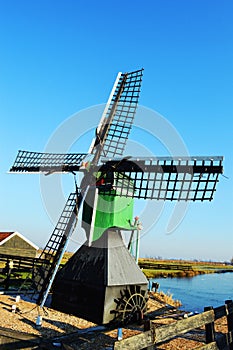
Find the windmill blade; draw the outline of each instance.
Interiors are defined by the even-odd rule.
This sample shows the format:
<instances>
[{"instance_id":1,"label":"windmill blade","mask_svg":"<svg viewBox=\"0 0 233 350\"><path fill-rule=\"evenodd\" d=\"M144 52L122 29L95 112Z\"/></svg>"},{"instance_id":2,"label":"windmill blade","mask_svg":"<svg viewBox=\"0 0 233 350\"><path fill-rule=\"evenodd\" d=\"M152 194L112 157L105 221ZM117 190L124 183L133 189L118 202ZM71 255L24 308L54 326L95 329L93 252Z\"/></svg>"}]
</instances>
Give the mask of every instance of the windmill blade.
<instances>
[{"instance_id":1,"label":"windmill blade","mask_svg":"<svg viewBox=\"0 0 233 350\"><path fill-rule=\"evenodd\" d=\"M129 73L119 73L116 80L102 116L100 123L96 131L96 137L93 141L88 153L94 154L93 163L97 164L101 156L110 157L120 156L123 154L125 147L134 119L137 107L142 79L143 69Z\"/></svg>"},{"instance_id":2,"label":"windmill blade","mask_svg":"<svg viewBox=\"0 0 233 350\"><path fill-rule=\"evenodd\" d=\"M153 158L116 160L109 160L98 169L103 179L99 188L99 193L107 195L116 195L136 198L166 200L182 200L184 201L191 200L195 201L212 200L218 180L219 174L223 174L223 167L222 165L223 157L178 157L174 158L168 157Z\"/></svg>"},{"instance_id":3,"label":"windmill blade","mask_svg":"<svg viewBox=\"0 0 233 350\"><path fill-rule=\"evenodd\" d=\"M48 173L59 172L67 172L78 171L83 161L87 154L79 153L81 154L73 153L64 154L58 153L45 153L25 151L19 150L16 159L13 165L10 170L10 172L31 172L35 173L42 172Z\"/></svg>"},{"instance_id":4,"label":"windmill blade","mask_svg":"<svg viewBox=\"0 0 233 350\"><path fill-rule=\"evenodd\" d=\"M71 193L68 198L62 213L54 230L40 256L41 259L46 259L44 264L37 266L34 272L33 283L35 291L32 297L36 295L36 303L41 306L43 306L45 302L50 289L63 256L68 243L69 239L73 232L76 226L77 222L77 215L82 201L82 197L81 193Z\"/></svg>"}]
</instances>

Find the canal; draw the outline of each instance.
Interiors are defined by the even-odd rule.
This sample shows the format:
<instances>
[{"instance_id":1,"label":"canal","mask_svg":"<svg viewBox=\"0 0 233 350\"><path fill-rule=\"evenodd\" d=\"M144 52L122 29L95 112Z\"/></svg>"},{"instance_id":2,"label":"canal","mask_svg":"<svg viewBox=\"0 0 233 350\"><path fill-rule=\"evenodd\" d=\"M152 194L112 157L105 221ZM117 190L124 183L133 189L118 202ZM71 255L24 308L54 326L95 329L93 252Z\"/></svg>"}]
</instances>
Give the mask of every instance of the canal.
<instances>
[{"instance_id":1,"label":"canal","mask_svg":"<svg viewBox=\"0 0 233 350\"><path fill-rule=\"evenodd\" d=\"M233 301L233 273L228 272L226 273L219 273L200 275L190 278L158 278L151 280L160 284L159 292L160 290L167 294L168 293L172 294L173 299L182 301L182 305L181 309L188 311L196 312L202 312L205 306L212 306L214 307L223 305L225 300L232 299Z\"/></svg>"}]
</instances>

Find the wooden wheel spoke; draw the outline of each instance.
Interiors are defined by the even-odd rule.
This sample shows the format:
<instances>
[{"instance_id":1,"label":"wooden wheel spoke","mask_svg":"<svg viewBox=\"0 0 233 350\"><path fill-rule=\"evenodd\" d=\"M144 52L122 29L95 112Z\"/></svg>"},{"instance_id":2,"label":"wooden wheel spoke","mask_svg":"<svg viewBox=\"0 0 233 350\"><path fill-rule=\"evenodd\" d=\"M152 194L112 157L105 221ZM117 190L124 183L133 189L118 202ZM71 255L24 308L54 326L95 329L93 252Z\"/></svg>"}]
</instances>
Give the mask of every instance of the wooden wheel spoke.
<instances>
[{"instance_id":1,"label":"wooden wheel spoke","mask_svg":"<svg viewBox=\"0 0 233 350\"><path fill-rule=\"evenodd\" d=\"M134 297L131 297L132 303L133 301L134 306L136 306L136 304L134 300Z\"/></svg>"},{"instance_id":2,"label":"wooden wheel spoke","mask_svg":"<svg viewBox=\"0 0 233 350\"><path fill-rule=\"evenodd\" d=\"M128 304L129 305L133 308L135 307L135 304L130 304L132 303L128 301L127 305L126 303L126 308Z\"/></svg>"}]
</instances>

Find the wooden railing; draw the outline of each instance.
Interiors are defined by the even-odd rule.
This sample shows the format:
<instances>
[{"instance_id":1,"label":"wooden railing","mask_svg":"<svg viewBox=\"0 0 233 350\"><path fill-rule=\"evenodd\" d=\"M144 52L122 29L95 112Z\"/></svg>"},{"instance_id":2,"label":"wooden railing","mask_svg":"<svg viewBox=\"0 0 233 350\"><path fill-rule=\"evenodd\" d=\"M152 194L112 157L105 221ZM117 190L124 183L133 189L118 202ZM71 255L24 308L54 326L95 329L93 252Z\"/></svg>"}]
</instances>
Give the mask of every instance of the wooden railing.
<instances>
[{"instance_id":1,"label":"wooden railing","mask_svg":"<svg viewBox=\"0 0 233 350\"><path fill-rule=\"evenodd\" d=\"M195 329L205 326L205 332L206 344L197 347L194 349L203 350L221 350L226 349L233 350L233 302L229 299L223 306L215 308L210 307L206 308L204 312L186 319L180 320L168 325L165 325L157 328L151 321L145 324L145 331L139 334L123 340L115 342L114 347L115 350L121 350L132 349L136 350L147 349L157 349L156 345L164 342ZM228 333L221 333L220 335L215 332L214 323L217 319L224 317L225 315L227 318Z\"/></svg>"}]
</instances>

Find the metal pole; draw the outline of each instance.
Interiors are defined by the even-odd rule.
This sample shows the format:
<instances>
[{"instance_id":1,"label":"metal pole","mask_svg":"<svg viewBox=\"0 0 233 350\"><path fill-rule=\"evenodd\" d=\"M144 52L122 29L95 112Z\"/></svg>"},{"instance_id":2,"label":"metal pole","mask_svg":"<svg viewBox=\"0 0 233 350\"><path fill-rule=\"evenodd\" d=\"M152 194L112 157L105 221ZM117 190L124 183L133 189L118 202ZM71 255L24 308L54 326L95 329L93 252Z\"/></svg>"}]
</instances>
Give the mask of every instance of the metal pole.
<instances>
[{"instance_id":1,"label":"metal pole","mask_svg":"<svg viewBox=\"0 0 233 350\"><path fill-rule=\"evenodd\" d=\"M136 240L136 247L135 258L137 265L138 263L139 256L140 242L140 234L141 226L139 222L139 217L136 217L135 219L137 227Z\"/></svg>"}]
</instances>

